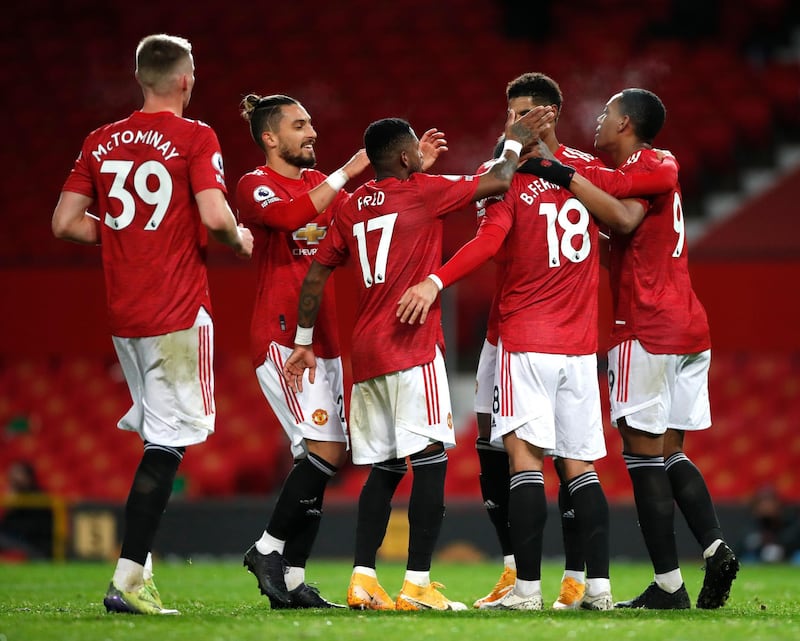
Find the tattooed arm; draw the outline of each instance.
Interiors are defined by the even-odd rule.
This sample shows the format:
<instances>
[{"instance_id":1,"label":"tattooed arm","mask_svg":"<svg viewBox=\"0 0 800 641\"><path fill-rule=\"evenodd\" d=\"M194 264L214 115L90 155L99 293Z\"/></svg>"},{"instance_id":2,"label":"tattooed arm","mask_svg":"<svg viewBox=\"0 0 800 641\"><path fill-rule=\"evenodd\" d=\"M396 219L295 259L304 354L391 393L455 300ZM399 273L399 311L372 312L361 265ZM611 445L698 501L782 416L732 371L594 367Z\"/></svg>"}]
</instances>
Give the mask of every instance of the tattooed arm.
<instances>
[{"instance_id":1,"label":"tattooed arm","mask_svg":"<svg viewBox=\"0 0 800 641\"><path fill-rule=\"evenodd\" d=\"M298 313L298 325L293 352L285 362L283 370L284 377L291 388L301 392L302 388L304 371L308 368L308 377L309 383L314 384L316 365L316 360L312 345L313 329L319 310L325 285L333 270L331 267L325 266L315 260L311 264L304 280L299 298Z\"/></svg>"},{"instance_id":2,"label":"tattooed arm","mask_svg":"<svg viewBox=\"0 0 800 641\"><path fill-rule=\"evenodd\" d=\"M476 200L490 196L501 194L508 190L517 168L522 150L531 147L539 137L551 124L554 118L554 111L549 107L537 106L517 120L514 112L509 110L505 128L505 141L502 154L491 164L489 169L478 177L478 183L474 198Z\"/></svg>"}]
</instances>

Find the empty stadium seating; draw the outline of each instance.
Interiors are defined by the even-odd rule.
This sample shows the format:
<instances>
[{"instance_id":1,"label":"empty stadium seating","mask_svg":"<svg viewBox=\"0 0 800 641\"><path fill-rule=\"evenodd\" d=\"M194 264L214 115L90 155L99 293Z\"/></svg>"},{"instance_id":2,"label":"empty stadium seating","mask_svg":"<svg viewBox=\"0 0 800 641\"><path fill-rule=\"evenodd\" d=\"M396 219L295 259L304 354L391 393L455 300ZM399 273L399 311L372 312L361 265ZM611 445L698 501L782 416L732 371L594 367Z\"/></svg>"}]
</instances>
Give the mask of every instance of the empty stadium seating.
<instances>
[{"instance_id":1,"label":"empty stadium seating","mask_svg":"<svg viewBox=\"0 0 800 641\"><path fill-rule=\"evenodd\" d=\"M61 361L34 359L0 364L0 470L18 458L35 462L46 489L66 498L124 500L141 453L140 439L115 428L116 421L129 407L129 396L115 361L104 358L78 358ZM800 354L715 353L709 379L714 428L687 437L686 450L704 472L712 494L720 501L740 500L766 484L773 484L787 499L800 500L796 471L800 465L800 443L794 434L800 421ZM189 448L180 471L178 495L186 498L215 497L239 494L267 494L277 490L291 465L286 439L259 390L248 358L219 358L217 369L218 431L203 445ZM449 498L479 498L478 463L473 444L476 428L472 419L459 428L459 445L450 452L446 491ZM620 439L605 419L609 455L597 465L609 499L616 501L632 501L629 479L620 454ZM347 464L329 488L330 496L356 500L369 469ZM554 498L558 482L549 464L545 472L548 497ZM406 496L411 484L408 478L399 489L398 497Z\"/></svg>"},{"instance_id":2,"label":"empty stadium seating","mask_svg":"<svg viewBox=\"0 0 800 641\"><path fill-rule=\"evenodd\" d=\"M638 3L625 0L581 0L572 4L548 3L550 35L529 40L507 38L503 27L515 17L505 15L502 2L451 0L377 5L360 0L345 4L318 3L313 12L271 11L267 26L244 11L221 12L212 3L196 3L190 11L163 3L132 14L122 3L47 3L43 11L18 2L6 10L7 23L27 26L4 39L1 52L16 63L3 67L4 86L15 87L4 99L16 119L0 152L8 181L15 186L14 235L0 239L0 259L7 264L46 260L71 263L89 260L76 246L52 241L47 222L60 186L85 134L100 123L123 116L139 104L139 93L131 78L133 48L140 37L157 29L189 36L196 48L198 85L187 115L207 120L219 133L228 167L229 187L261 158L236 110L239 99L247 92L285 92L298 96L309 108L320 131L319 166L326 171L338 166L359 146L364 127L375 118L391 115L407 116L420 131L434 125L447 131L452 151L439 162L442 172L471 171L484 159L502 125L504 84L521 71L540 70L555 76L566 92L559 136L571 145L591 149L595 118L610 93L631 85L647 86L664 97L670 115L659 145L675 149L682 164L682 183L687 196L696 197L715 174L736 175L733 152L773 144L773 136L800 128L800 65L776 56L798 18L796 7L784 0L748 0L740 4L720 3L716 30L703 37L689 38L671 23L671 2ZM35 40L30 59L13 55Z\"/></svg>"}]
</instances>

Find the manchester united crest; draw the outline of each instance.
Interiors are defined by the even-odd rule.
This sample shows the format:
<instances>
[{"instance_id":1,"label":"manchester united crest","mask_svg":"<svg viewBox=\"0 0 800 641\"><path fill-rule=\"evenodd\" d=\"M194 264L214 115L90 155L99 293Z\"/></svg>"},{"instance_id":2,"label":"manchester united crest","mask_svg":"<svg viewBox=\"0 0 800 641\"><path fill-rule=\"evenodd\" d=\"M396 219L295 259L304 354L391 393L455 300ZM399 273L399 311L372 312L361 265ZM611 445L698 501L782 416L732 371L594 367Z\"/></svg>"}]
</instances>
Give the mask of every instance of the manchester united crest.
<instances>
[{"instance_id":1,"label":"manchester united crest","mask_svg":"<svg viewBox=\"0 0 800 641\"><path fill-rule=\"evenodd\" d=\"M452 413L448 412L447 419L447 424L449 429L452 430L453 428L453 420Z\"/></svg>"},{"instance_id":2,"label":"manchester united crest","mask_svg":"<svg viewBox=\"0 0 800 641\"><path fill-rule=\"evenodd\" d=\"M323 409L316 409L312 414L312 420L315 425L320 426L325 425L328 421L328 412Z\"/></svg>"}]
</instances>

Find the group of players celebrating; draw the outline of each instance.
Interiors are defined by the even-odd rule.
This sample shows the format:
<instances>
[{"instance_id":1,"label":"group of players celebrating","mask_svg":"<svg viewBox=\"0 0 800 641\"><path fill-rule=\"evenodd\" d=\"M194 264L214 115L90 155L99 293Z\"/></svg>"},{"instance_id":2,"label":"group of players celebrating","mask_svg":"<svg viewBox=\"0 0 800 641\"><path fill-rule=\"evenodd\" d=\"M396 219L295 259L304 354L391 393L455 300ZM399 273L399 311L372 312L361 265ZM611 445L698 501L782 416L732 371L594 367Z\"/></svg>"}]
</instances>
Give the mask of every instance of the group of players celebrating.
<instances>
[{"instance_id":1,"label":"group of players celebrating","mask_svg":"<svg viewBox=\"0 0 800 641\"><path fill-rule=\"evenodd\" d=\"M696 607L717 609L725 603L740 565L724 538L702 474L682 450L685 433L711 427L708 387L710 344L708 320L689 280L678 161L652 145L667 116L661 100L647 89L629 88L611 96L597 120L595 148L612 158L611 169L592 154L561 145L555 135L563 98L557 82L542 73L525 73L507 84L508 118L494 155L472 174L448 177L426 173L448 146L443 132L429 128L420 139L406 120L386 117L367 126L362 149L330 176L314 170L316 134L307 109L292 96L250 94L240 104L254 140L265 154L265 163L241 177L236 188L238 222L227 204L219 145L211 127L182 117L194 84L194 64L188 40L159 33L139 42L136 75L145 97L141 111L89 134L53 215L53 233L64 239L102 245L114 342L134 403L118 426L140 433L145 449L126 504L122 550L104 601L107 611L167 615L153 580L151 547L185 447L203 442L214 429L213 328L204 259L205 229L245 259L255 253L259 275L251 329L253 363L260 387L289 438L294 462L263 532L243 558L273 608L339 608L306 582L306 566L320 523L326 485L346 460L372 468L359 497L354 562L346 602L351 609L466 610L467 605L447 598L429 572L444 513L447 452L456 442L445 365L439 292L492 258L496 265L496 289L478 367L475 400L482 495L503 553L504 569L493 591L473 603L479 609L542 610L542 538L547 513L543 473L545 458L553 459L560 481L559 496L566 564L555 609L691 608L678 561L673 524L676 502L703 552L706 570ZM594 462L606 455L598 379L598 288L600 264L608 267L614 318L608 356L611 421L620 434L644 540L654 568L654 581L633 600L613 602L609 570L609 509ZM408 508L409 540L405 580L395 599L378 582L375 559L388 527L392 496L411 464L413 479ZM353 287L358 294L351 355L353 382L347 414L331 272L350 259L355 267ZM442 266L442 218L477 201L478 233ZM178 153L167 158L155 146L132 141L94 153L115 132L158 130ZM370 165L376 176L349 194L343 188Z\"/></svg>"}]
</instances>

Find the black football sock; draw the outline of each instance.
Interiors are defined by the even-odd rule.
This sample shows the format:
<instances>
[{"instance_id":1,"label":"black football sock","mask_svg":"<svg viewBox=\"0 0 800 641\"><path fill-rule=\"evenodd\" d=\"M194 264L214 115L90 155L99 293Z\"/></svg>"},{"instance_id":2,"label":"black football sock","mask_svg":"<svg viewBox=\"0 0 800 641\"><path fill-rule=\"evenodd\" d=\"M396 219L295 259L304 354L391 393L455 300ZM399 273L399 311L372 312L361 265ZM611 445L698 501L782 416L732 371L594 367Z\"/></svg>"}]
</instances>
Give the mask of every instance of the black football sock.
<instances>
[{"instance_id":1,"label":"black football sock","mask_svg":"<svg viewBox=\"0 0 800 641\"><path fill-rule=\"evenodd\" d=\"M609 513L607 501L596 472L590 471L579 475L569 482L568 487L575 513L575 519L585 555L586 578L609 578L609 558L610 552L609 529Z\"/></svg>"},{"instance_id":2,"label":"black football sock","mask_svg":"<svg viewBox=\"0 0 800 641\"><path fill-rule=\"evenodd\" d=\"M184 447L163 446L145 442L143 455L134 477L125 508L125 529L121 548L120 557L143 565L150 551L162 517L170 498L176 473L185 451Z\"/></svg>"},{"instance_id":3,"label":"black football sock","mask_svg":"<svg viewBox=\"0 0 800 641\"><path fill-rule=\"evenodd\" d=\"M664 468L663 456L651 456L622 453L632 482L635 502L641 531L656 574L664 574L679 568L674 531L674 502L668 477Z\"/></svg>"},{"instance_id":4,"label":"black football sock","mask_svg":"<svg viewBox=\"0 0 800 641\"><path fill-rule=\"evenodd\" d=\"M671 455L665 462L665 466L675 500L693 534L703 550L709 547L715 540L723 538L719 521L708 488L700 471L688 457L682 452L678 452Z\"/></svg>"},{"instance_id":5,"label":"black football sock","mask_svg":"<svg viewBox=\"0 0 800 641\"><path fill-rule=\"evenodd\" d=\"M476 450L478 455L480 467L480 484L483 501L490 520L496 532L502 554L506 556L513 554L508 522L509 482L509 466L507 453L503 450L496 449L490 446L488 439L478 438L476 442Z\"/></svg>"},{"instance_id":6,"label":"black football sock","mask_svg":"<svg viewBox=\"0 0 800 641\"><path fill-rule=\"evenodd\" d=\"M510 479L509 510L510 530L517 570L517 579L531 581L541 579L541 568L543 533L547 515L547 508L544 487L543 473L539 471L524 471L512 475Z\"/></svg>"},{"instance_id":7,"label":"black football sock","mask_svg":"<svg viewBox=\"0 0 800 641\"><path fill-rule=\"evenodd\" d=\"M290 567L305 567L318 533L321 520L324 495L328 481L336 474L337 468L313 453L308 453L307 460L323 474L324 480L319 488L316 498L313 503L303 503L305 509L300 517L295 530L285 542L284 557Z\"/></svg>"},{"instance_id":8,"label":"black football sock","mask_svg":"<svg viewBox=\"0 0 800 641\"><path fill-rule=\"evenodd\" d=\"M560 515L562 538L565 556L565 570L576 572L583 572L585 565L584 549L580 529L577 522L572 498L566 483L562 481L559 486L558 503Z\"/></svg>"},{"instance_id":9,"label":"black football sock","mask_svg":"<svg viewBox=\"0 0 800 641\"><path fill-rule=\"evenodd\" d=\"M334 468L321 459L310 454L296 463L290 472L285 481L266 529L267 533L278 540L287 541L299 531L308 509L322 499L328 481L332 476Z\"/></svg>"},{"instance_id":10,"label":"black football sock","mask_svg":"<svg viewBox=\"0 0 800 641\"><path fill-rule=\"evenodd\" d=\"M444 514L444 489L448 459L443 447L433 452L415 454L410 457L413 473L413 480L408 510L409 530L409 538L407 570L416 571L430 571L432 557L439 535Z\"/></svg>"},{"instance_id":11,"label":"black football sock","mask_svg":"<svg viewBox=\"0 0 800 641\"><path fill-rule=\"evenodd\" d=\"M391 501L397 487L407 471L407 465L403 459L393 459L373 466L360 494L358 508L354 565L371 568L376 568L376 556L385 536L391 511Z\"/></svg>"}]
</instances>

